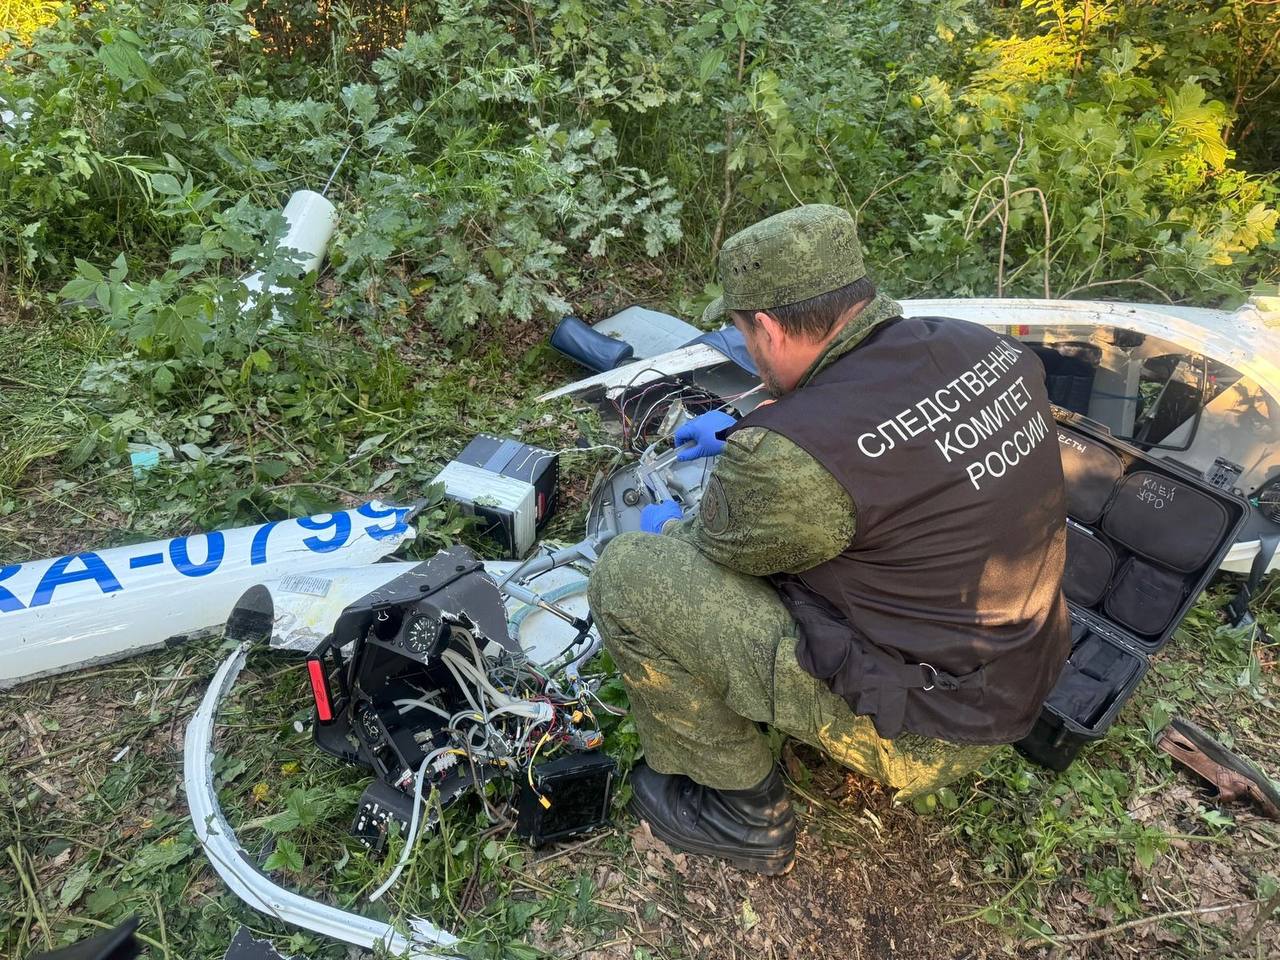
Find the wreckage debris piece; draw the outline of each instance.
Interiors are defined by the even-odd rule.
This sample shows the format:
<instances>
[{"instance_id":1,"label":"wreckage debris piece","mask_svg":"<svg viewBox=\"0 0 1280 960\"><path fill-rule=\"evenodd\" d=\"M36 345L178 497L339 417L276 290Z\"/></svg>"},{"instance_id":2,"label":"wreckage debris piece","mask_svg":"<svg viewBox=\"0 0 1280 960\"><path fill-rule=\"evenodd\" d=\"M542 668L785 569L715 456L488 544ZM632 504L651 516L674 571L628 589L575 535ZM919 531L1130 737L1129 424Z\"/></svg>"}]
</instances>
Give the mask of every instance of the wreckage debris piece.
<instances>
[{"instance_id":1,"label":"wreckage debris piece","mask_svg":"<svg viewBox=\"0 0 1280 960\"><path fill-rule=\"evenodd\" d=\"M1230 803L1239 800L1251 801L1270 819L1280 819L1280 791L1272 781L1253 764L1228 749L1197 725L1183 718L1174 718L1161 734L1157 746L1176 760L1213 784L1218 790L1219 799Z\"/></svg>"},{"instance_id":2,"label":"wreckage debris piece","mask_svg":"<svg viewBox=\"0 0 1280 960\"><path fill-rule=\"evenodd\" d=\"M297 956L286 957L278 952L270 940L254 938L247 927L240 925L222 960L305 960L305 958Z\"/></svg>"},{"instance_id":3,"label":"wreckage debris piece","mask_svg":"<svg viewBox=\"0 0 1280 960\"><path fill-rule=\"evenodd\" d=\"M423 918L408 917L409 936L381 920L336 908L273 883L247 854L219 806L213 775L215 717L219 706L234 685L246 661L251 644L243 641L220 665L186 731L183 754L184 784L193 827L211 865L234 895L259 912L274 919L366 949L384 950L408 960L455 960L452 954L441 952L457 943L456 937Z\"/></svg>"},{"instance_id":4,"label":"wreckage debris piece","mask_svg":"<svg viewBox=\"0 0 1280 960\"><path fill-rule=\"evenodd\" d=\"M596 373L610 370L630 361L634 355L634 347L623 339L616 339L594 329L577 317L567 315L558 323L549 340L551 347Z\"/></svg>"},{"instance_id":5,"label":"wreckage debris piece","mask_svg":"<svg viewBox=\"0 0 1280 960\"><path fill-rule=\"evenodd\" d=\"M417 535L412 520L417 508L372 501L351 509L206 532L159 541L75 553L0 567L0 689L44 675L129 656L220 627L246 590L263 583L279 581L279 589L324 597L331 583L321 572L333 568L368 567Z\"/></svg>"},{"instance_id":6,"label":"wreckage debris piece","mask_svg":"<svg viewBox=\"0 0 1280 960\"><path fill-rule=\"evenodd\" d=\"M141 922L139 916L134 916L117 927L87 940L43 954L33 955L29 960L132 960L139 955L141 947L134 934Z\"/></svg>"},{"instance_id":7,"label":"wreckage debris piece","mask_svg":"<svg viewBox=\"0 0 1280 960\"><path fill-rule=\"evenodd\" d=\"M350 832L362 844L376 853L380 853L385 849L389 833L394 823L398 826L400 836L407 836L413 814L414 798L379 779L374 779L366 788L359 801Z\"/></svg>"}]
</instances>

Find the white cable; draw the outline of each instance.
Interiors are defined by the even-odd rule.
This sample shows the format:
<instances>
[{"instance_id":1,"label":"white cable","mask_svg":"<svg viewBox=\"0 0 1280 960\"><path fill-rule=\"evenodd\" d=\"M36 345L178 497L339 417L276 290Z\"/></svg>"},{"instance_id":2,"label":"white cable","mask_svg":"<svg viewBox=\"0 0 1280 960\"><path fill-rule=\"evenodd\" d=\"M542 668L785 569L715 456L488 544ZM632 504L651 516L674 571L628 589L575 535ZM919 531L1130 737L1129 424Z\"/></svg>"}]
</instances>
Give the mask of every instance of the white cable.
<instances>
[{"instance_id":1,"label":"white cable","mask_svg":"<svg viewBox=\"0 0 1280 960\"><path fill-rule=\"evenodd\" d=\"M459 721L463 719L473 719L483 723L484 717L476 711L463 710L456 713L449 718L449 727L456 728Z\"/></svg>"},{"instance_id":2,"label":"white cable","mask_svg":"<svg viewBox=\"0 0 1280 960\"><path fill-rule=\"evenodd\" d=\"M454 662L459 668L464 670L478 686L482 693L486 691L490 692L495 701L499 706L516 701L497 690L488 679L488 671L474 635L471 631L461 627L453 627L454 631L465 638L470 649L475 670L471 670L465 659L451 650L443 651L446 658L451 654L456 658Z\"/></svg>"},{"instance_id":3,"label":"white cable","mask_svg":"<svg viewBox=\"0 0 1280 960\"><path fill-rule=\"evenodd\" d=\"M581 453L602 449L607 449L612 450L621 456L625 456L625 452L618 446L611 444L595 444L584 447L578 447L566 448L556 452L562 455L569 453Z\"/></svg>"},{"instance_id":4,"label":"white cable","mask_svg":"<svg viewBox=\"0 0 1280 960\"><path fill-rule=\"evenodd\" d=\"M414 783L414 795L413 812L404 846L396 866L386 881L370 895L369 901L377 901L395 884L408 861L417 837L422 799L422 790L425 773L430 763L439 755L453 748L445 747L434 751L425 758L418 769Z\"/></svg>"},{"instance_id":5,"label":"white cable","mask_svg":"<svg viewBox=\"0 0 1280 960\"><path fill-rule=\"evenodd\" d=\"M721 398L725 400L720 406L714 409L722 410L752 394L764 389L765 385L761 383L737 395L726 398Z\"/></svg>"},{"instance_id":6,"label":"white cable","mask_svg":"<svg viewBox=\"0 0 1280 960\"><path fill-rule=\"evenodd\" d=\"M473 683L477 684L482 694L487 694L496 706L505 706L510 704L525 702L511 697L497 690L488 679L483 669L473 664L454 650L445 650L441 656L447 667L453 668L466 674ZM488 715L486 711L478 710L485 715L487 720Z\"/></svg>"},{"instance_id":7,"label":"white cable","mask_svg":"<svg viewBox=\"0 0 1280 960\"><path fill-rule=\"evenodd\" d=\"M487 675L487 670L482 660L482 656L472 631L462 627L452 627L453 631L462 635L467 641L470 648L473 660L478 671L483 675Z\"/></svg>"},{"instance_id":8,"label":"white cable","mask_svg":"<svg viewBox=\"0 0 1280 960\"><path fill-rule=\"evenodd\" d=\"M642 417L632 420L637 426L637 432L643 428L644 424L652 413L661 403L684 393L687 388L681 387L666 394L649 406ZM633 437L633 448L634 444L635 437Z\"/></svg>"},{"instance_id":9,"label":"white cable","mask_svg":"<svg viewBox=\"0 0 1280 960\"><path fill-rule=\"evenodd\" d=\"M498 708L490 714L490 719L507 713L542 722L550 721L554 716L554 707L550 704L542 702L526 702L518 704L512 704Z\"/></svg>"},{"instance_id":10,"label":"white cable","mask_svg":"<svg viewBox=\"0 0 1280 960\"><path fill-rule=\"evenodd\" d=\"M530 470L530 477L534 474L544 460L572 453L584 453L604 449L612 450L620 456L626 457L626 453L619 447L612 444L603 443L582 447L563 448L555 451L542 451ZM528 461L530 455L528 453L515 470L521 470Z\"/></svg>"},{"instance_id":11,"label":"white cable","mask_svg":"<svg viewBox=\"0 0 1280 960\"><path fill-rule=\"evenodd\" d=\"M393 701L394 706L399 707L399 712L403 714L414 708L424 709L436 714L447 720L450 718L450 714L438 706L416 698L405 698Z\"/></svg>"},{"instance_id":12,"label":"white cable","mask_svg":"<svg viewBox=\"0 0 1280 960\"><path fill-rule=\"evenodd\" d=\"M528 725L516 746L515 751L515 756L519 757L523 750L528 740L534 729L542 724L534 722Z\"/></svg>"},{"instance_id":13,"label":"white cable","mask_svg":"<svg viewBox=\"0 0 1280 960\"><path fill-rule=\"evenodd\" d=\"M483 721L487 722L487 713L480 705L472 694L471 690L463 680L458 670L447 656L450 651L446 651L446 656L441 659L474 712L480 715Z\"/></svg>"},{"instance_id":14,"label":"white cable","mask_svg":"<svg viewBox=\"0 0 1280 960\"><path fill-rule=\"evenodd\" d=\"M464 657L454 651L445 651L445 658L449 660L461 671L475 683L481 692L486 693L500 706L509 704L515 700L497 689L488 678L487 673L482 669L476 667Z\"/></svg>"}]
</instances>

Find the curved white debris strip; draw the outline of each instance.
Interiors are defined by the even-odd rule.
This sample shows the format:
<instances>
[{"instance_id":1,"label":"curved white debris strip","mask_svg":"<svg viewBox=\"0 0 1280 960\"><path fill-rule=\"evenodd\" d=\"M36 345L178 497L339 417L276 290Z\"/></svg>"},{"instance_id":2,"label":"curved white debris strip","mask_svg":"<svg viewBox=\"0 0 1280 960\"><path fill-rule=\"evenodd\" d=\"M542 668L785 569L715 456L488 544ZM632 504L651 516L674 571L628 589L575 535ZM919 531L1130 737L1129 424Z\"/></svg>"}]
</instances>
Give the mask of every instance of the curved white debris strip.
<instances>
[{"instance_id":1,"label":"curved white debris strip","mask_svg":"<svg viewBox=\"0 0 1280 960\"><path fill-rule=\"evenodd\" d=\"M452 954L439 952L458 943L456 936L419 917L408 920L412 935L407 937L386 923L317 902L273 882L250 860L218 805L213 770L213 741L217 709L233 686L245 664L252 643L244 641L220 666L187 728L184 745L184 768L185 790L194 830L212 866L231 891L255 910L289 924L366 949L384 949L392 955L413 960L458 960Z\"/></svg>"},{"instance_id":2,"label":"curved white debris strip","mask_svg":"<svg viewBox=\"0 0 1280 960\"><path fill-rule=\"evenodd\" d=\"M36 677L127 656L221 626L246 590L269 579L305 588L313 572L325 568L365 565L366 569L416 535L410 518L414 509L372 501L354 509L102 550L88 550L66 556L19 564L0 565L0 689Z\"/></svg>"}]
</instances>

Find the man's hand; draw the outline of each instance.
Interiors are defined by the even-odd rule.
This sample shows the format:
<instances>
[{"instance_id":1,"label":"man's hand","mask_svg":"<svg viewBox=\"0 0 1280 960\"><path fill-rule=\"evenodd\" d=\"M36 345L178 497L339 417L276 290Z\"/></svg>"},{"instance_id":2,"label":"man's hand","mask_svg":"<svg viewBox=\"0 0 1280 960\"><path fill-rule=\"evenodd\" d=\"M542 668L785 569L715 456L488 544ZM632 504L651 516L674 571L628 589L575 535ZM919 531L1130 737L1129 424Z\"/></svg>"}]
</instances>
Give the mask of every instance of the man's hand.
<instances>
[{"instance_id":1,"label":"man's hand","mask_svg":"<svg viewBox=\"0 0 1280 960\"><path fill-rule=\"evenodd\" d=\"M664 525L669 521L673 520L680 521L683 517L683 513L679 504L673 499L667 499L655 504L651 504L643 508L641 515L641 529L645 532L653 534L660 534Z\"/></svg>"},{"instance_id":2,"label":"man's hand","mask_svg":"<svg viewBox=\"0 0 1280 960\"><path fill-rule=\"evenodd\" d=\"M717 433L735 424L737 419L722 411L714 410L703 414L679 427L675 432L674 439L679 448L676 458L680 462L721 454L726 443L716 437Z\"/></svg>"}]
</instances>

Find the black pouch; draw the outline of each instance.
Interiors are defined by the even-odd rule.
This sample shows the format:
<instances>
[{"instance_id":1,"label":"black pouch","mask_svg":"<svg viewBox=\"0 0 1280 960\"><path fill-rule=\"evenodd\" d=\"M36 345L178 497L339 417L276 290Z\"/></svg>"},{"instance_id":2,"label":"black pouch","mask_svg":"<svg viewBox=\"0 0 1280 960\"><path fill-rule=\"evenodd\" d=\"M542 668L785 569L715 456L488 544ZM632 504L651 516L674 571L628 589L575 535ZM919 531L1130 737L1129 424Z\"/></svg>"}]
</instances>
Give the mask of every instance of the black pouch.
<instances>
[{"instance_id":1,"label":"black pouch","mask_svg":"<svg viewBox=\"0 0 1280 960\"><path fill-rule=\"evenodd\" d=\"M1110 683L1091 677L1069 662L1064 666L1061 676L1046 702L1061 714L1086 727L1091 727L1102 718L1115 696L1115 691Z\"/></svg>"},{"instance_id":2,"label":"black pouch","mask_svg":"<svg viewBox=\"0 0 1280 960\"><path fill-rule=\"evenodd\" d=\"M1136 657L1100 636L1090 635L1071 655L1071 661L1079 671L1097 680L1108 683L1118 693L1125 688L1139 668L1139 662Z\"/></svg>"},{"instance_id":3,"label":"black pouch","mask_svg":"<svg viewBox=\"0 0 1280 960\"><path fill-rule=\"evenodd\" d=\"M1217 548L1230 521L1226 506L1187 483L1151 471L1138 471L1125 478L1103 520L1102 529L1119 543L1156 562L1186 573L1201 569Z\"/></svg>"},{"instance_id":4,"label":"black pouch","mask_svg":"<svg viewBox=\"0 0 1280 960\"><path fill-rule=\"evenodd\" d=\"M1097 522L1123 473L1123 464L1118 455L1102 444L1067 428L1058 426L1058 438L1063 470L1068 515L1086 524Z\"/></svg>"},{"instance_id":5,"label":"black pouch","mask_svg":"<svg viewBox=\"0 0 1280 960\"><path fill-rule=\"evenodd\" d=\"M1130 558L1121 569L1104 603L1105 612L1109 617L1139 634L1154 636L1161 634L1169 625L1186 596L1187 582L1183 575L1154 566L1136 558Z\"/></svg>"},{"instance_id":6,"label":"black pouch","mask_svg":"<svg viewBox=\"0 0 1280 960\"><path fill-rule=\"evenodd\" d=\"M857 638L847 620L831 603L798 580L785 577L775 578L774 584L798 629L797 660L807 673L833 686L848 666L851 657L858 658Z\"/></svg>"},{"instance_id":7,"label":"black pouch","mask_svg":"<svg viewBox=\"0 0 1280 960\"><path fill-rule=\"evenodd\" d=\"M1066 544L1067 553L1062 584L1063 591L1068 600L1091 608L1100 601L1115 571L1116 555L1111 546L1104 540L1078 525L1068 522Z\"/></svg>"}]
</instances>

